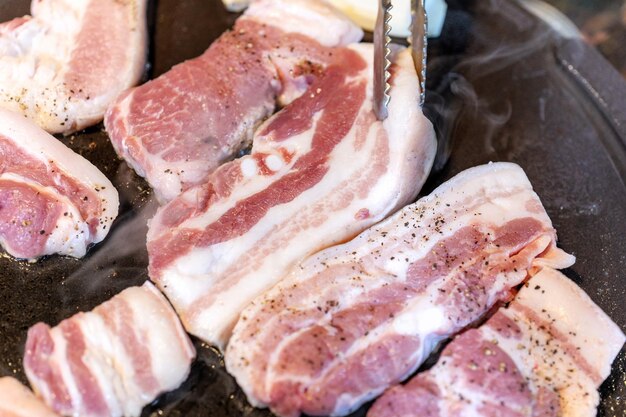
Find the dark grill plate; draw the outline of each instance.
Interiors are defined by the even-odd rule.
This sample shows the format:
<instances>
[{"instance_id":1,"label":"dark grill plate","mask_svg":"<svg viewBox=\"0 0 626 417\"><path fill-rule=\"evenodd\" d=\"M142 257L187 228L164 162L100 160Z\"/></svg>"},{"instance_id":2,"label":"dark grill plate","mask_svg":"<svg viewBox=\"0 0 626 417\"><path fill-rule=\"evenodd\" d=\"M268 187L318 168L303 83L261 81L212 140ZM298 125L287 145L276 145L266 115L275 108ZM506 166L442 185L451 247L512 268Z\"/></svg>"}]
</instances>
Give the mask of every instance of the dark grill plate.
<instances>
[{"instance_id":1,"label":"dark grill plate","mask_svg":"<svg viewBox=\"0 0 626 417\"><path fill-rule=\"evenodd\" d=\"M491 161L515 161L525 169L559 232L560 246L579 258L567 275L580 285L622 328L626 329L626 110L626 83L598 53L578 40L562 39L540 20L524 11L515 2L504 0L461 1L448 0L449 11L441 38L429 42L429 73L426 112L438 131L440 150L436 173L431 176L424 193L465 168ZM121 214L108 238L81 261L53 256L31 265L0 255L0 375L14 375L25 382L21 361L27 328L41 320L53 325L79 311L89 310L128 286L140 284L147 279L145 242L146 222L156 210L148 185L116 158L101 125L61 140L97 165L113 182L121 193ZM147 78L159 75L175 64L202 53L218 35L231 26L236 16L225 12L219 0L160 0L151 7L151 51ZM144 416L268 416L268 411L253 409L224 369L219 353L196 341L199 354L190 377L177 392L166 394L144 410ZM626 353L623 349L607 382L602 386L599 416L621 417L626 415ZM0 22L27 13L30 0L3 0L0 4Z\"/></svg>"}]
</instances>

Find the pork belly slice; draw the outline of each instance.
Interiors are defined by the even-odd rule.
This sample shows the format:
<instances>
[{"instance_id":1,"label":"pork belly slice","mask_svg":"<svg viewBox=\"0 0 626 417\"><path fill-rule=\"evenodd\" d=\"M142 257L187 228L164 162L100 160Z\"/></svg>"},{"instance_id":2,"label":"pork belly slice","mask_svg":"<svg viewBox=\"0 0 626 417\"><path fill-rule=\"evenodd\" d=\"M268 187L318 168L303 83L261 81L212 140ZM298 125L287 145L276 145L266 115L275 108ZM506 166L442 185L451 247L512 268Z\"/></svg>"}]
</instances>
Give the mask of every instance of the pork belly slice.
<instances>
[{"instance_id":1,"label":"pork belly slice","mask_svg":"<svg viewBox=\"0 0 626 417\"><path fill-rule=\"evenodd\" d=\"M0 23L0 107L19 112L33 121L50 133L70 133L100 122L108 106L120 93L138 82L143 72L147 53L146 12L146 0L33 0L31 6L31 16L24 16L5 23Z\"/></svg>"},{"instance_id":2,"label":"pork belly slice","mask_svg":"<svg viewBox=\"0 0 626 417\"><path fill-rule=\"evenodd\" d=\"M586 294L564 275L550 268L544 268L528 282L508 308L502 308L480 328L470 330L459 336L445 348L437 364L429 371L419 374L404 386L396 386L379 398L369 412L367 417L436 417L455 416L474 417L489 416L592 417L596 415L599 398L597 389L610 372L611 364L624 344L625 336L619 328Z\"/></svg>"},{"instance_id":3,"label":"pork belly slice","mask_svg":"<svg viewBox=\"0 0 626 417\"><path fill-rule=\"evenodd\" d=\"M304 95L270 119L255 136L252 154L224 165L214 173L207 184L190 190L160 209L149 225L148 246L151 278L171 300L188 331L203 340L223 349L240 312L255 297L275 284L301 259L324 248L347 240L415 198L431 167L436 146L432 124L422 115L419 105L419 84L409 51L405 50L395 58L390 117L384 122L377 121L373 112L372 85L373 45L357 44L334 52L336 60Z\"/></svg>"},{"instance_id":4,"label":"pork belly slice","mask_svg":"<svg viewBox=\"0 0 626 417\"><path fill-rule=\"evenodd\" d=\"M8 377L0 378L0 417L58 417L58 415L51 410L29 390L14 378Z\"/></svg>"},{"instance_id":5,"label":"pork belly slice","mask_svg":"<svg viewBox=\"0 0 626 417\"><path fill-rule=\"evenodd\" d=\"M86 417L91 416L139 416L143 406L149 404L161 393L175 389L187 378L195 350L172 308L163 296L151 283L147 282L142 287L130 287L88 313L79 313L51 328L47 324L39 323L29 329L25 351L24 364L26 374L35 392L53 409L61 415Z\"/></svg>"},{"instance_id":6,"label":"pork belly slice","mask_svg":"<svg viewBox=\"0 0 626 417\"><path fill-rule=\"evenodd\" d=\"M16 113L0 109L0 245L10 254L18 258L32 259L56 253L76 257L84 256L89 245L103 240L108 233L111 225L118 213L119 198L116 190L111 183L96 167L24 117Z\"/></svg>"},{"instance_id":7,"label":"pork belly slice","mask_svg":"<svg viewBox=\"0 0 626 417\"><path fill-rule=\"evenodd\" d=\"M390 386L406 378L427 358L439 342L478 320L496 303L509 298L511 289L522 282L532 269L545 265L561 268L571 265L574 259L556 247L556 232L521 167L510 163L493 163L464 171L412 205L406 207L385 221L370 228L348 243L330 248L305 260L274 288L257 298L241 314L225 354L226 366L255 406L269 407L280 416L317 415L346 415Z\"/></svg>"},{"instance_id":8,"label":"pork belly slice","mask_svg":"<svg viewBox=\"0 0 626 417\"><path fill-rule=\"evenodd\" d=\"M180 64L156 79L123 94L108 111L105 120L106 129L117 152L137 173L147 179L160 202L167 202L191 187L209 181L209 174L225 161L250 144L255 129L261 121L273 113L276 101L286 104L301 94L333 58L333 47L360 41L363 32L322 0L261 0L254 3L236 23L233 29L224 34L201 56Z\"/></svg>"}]
</instances>

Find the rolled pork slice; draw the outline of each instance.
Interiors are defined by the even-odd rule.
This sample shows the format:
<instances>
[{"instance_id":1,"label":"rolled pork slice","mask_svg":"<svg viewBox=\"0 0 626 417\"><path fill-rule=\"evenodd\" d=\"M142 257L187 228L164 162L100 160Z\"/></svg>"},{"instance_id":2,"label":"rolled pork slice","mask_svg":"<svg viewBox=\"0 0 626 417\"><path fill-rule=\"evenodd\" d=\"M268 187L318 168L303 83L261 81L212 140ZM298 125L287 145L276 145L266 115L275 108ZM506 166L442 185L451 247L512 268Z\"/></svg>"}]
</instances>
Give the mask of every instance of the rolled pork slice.
<instances>
[{"instance_id":1,"label":"rolled pork slice","mask_svg":"<svg viewBox=\"0 0 626 417\"><path fill-rule=\"evenodd\" d=\"M0 417L57 417L59 416L50 409L27 388L14 378L10 377L0 378Z\"/></svg>"},{"instance_id":2,"label":"rolled pork slice","mask_svg":"<svg viewBox=\"0 0 626 417\"><path fill-rule=\"evenodd\" d=\"M88 161L21 115L4 109L0 109L0 245L10 254L18 258L35 259L45 255L60 254L79 258L85 255L89 245L103 241L118 213L119 199L117 191L107 177Z\"/></svg>"},{"instance_id":3,"label":"rolled pork slice","mask_svg":"<svg viewBox=\"0 0 626 417\"><path fill-rule=\"evenodd\" d=\"M362 233L350 242L330 248L306 259L276 286L253 301L241 314L225 355L226 366L255 406L269 407L276 415L294 417L302 413L310 415L346 415L413 373L442 341L483 317L496 303L509 300L512 289L536 269L548 265L558 268L570 266L575 259L556 247L556 231L523 170L513 163L494 163L466 170L440 186L429 195Z\"/></svg>"},{"instance_id":4,"label":"rolled pork slice","mask_svg":"<svg viewBox=\"0 0 626 417\"><path fill-rule=\"evenodd\" d=\"M221 36L201 56L178 65L156 79L123 94L109 109L105 118L105 126L116 152L140 175L146 178L161 203L168 202L191 187L207 182L211 173L224 162L230 160L251 143L254 131L263 120L273 113L276 103L286 104L302 94L333 58L333 47L360 41L362 34L361 30L323 0L258 0L236 22L234 28Z\"/></svg>"},{"instance_id":5,"label":"rolled pork slice","mask_svg":"<svg viewBox=\"0 0 626 417\"><path fill-rule=\"evenodd\" d=\"M138 82L144 70L147 55L146 0L32 0L31 15L22 17L0 24L0 107L19 112L50 133L71 133L102 121L105 112L110 104L120 93Z\"/></svg>"},{"instance_id":6,"label":"rolled pork slice","mask_svg":"<svg viewBox=\"0 0 626 417\"><path fill-rule=\"evenodd\" d=\"M579 288L563 274L550 268L545 268L531 279L507 308L502 308L478 329L471 329L456 338L445 348L436 365L426 372L417 375L405 385L392 388L376 401L367 417L445 417L459 416L470 417L495 416L595 417L599 401L598 387L610 373L611 364L624 344L625 336L618 326Z\"/></svg>"},{"instance_id":7,"label":"rolled pork slice","mask_svg":"<svg viewBox=\"0 0 626 417\"><path fill-rule=\"evenodd\" d=\"M24 366L27 377L34 390L54 411L65 416L98 417L128 417L140 415L142 407L152 402L159 394L176 389L188 377L195 350L169 303L150 282L142 286L129 288L87 313L79 313L51 328L43 323L39 323L29 329L25 350Z\"/></svg>"},{"instance_id":8,"label":"rolled pork slice","mask_svg":"<svg viewBox=\"0 0 626 417\"><path fill-rule=\"evenodd\" d=\"M419 106L419 85L410 52L404 49L394 59L389 118L382 122L376 120L372 107L373 45L358 44L334 52L335 61L305 94L268 120L257 132L251 154L224 165L213 174L207 184L191 189L159 210L148 228L149 276L170 299L187 330L201 339L223 349L239 314L251 300L281 280L292 266L305 257L324 248L347 240L414 199L430 171L436 146L432 125L423 115Z\"/></svg>"}]
</instances>

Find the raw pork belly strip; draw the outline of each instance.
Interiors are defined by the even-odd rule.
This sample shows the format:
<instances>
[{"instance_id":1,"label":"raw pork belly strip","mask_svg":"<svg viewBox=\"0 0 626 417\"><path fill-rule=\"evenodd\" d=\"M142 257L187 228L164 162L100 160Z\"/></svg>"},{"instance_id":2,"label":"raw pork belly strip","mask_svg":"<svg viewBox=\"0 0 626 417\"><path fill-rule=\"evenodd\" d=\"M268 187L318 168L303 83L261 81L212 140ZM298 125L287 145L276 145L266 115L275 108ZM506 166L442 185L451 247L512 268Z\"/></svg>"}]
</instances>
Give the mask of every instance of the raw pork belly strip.
<instances>
[{"instance_id":1,"label":"raw pork belly strip","mask_svg":"<svg viewBox=\"0 0 626 417\"><path fill-rule=\"evenodd\" d=\"M376 120L372 108L372 44L358 44L334 52L336 60L304 95L270 119L258 130L251 155L224 165L213 174L207 184L191 189L159 210L151 223L148 235L149 269L151 278L171 300L188 331L205 341L223 348L241 311L252 299L278 282L294 264L303 258L326 247L349 239L414 198L430 170L436 146L432 126L418 108L419 86L409 51L405 50L395 58L390 117L382 123Z\"/></svg>"},{"instance_id":2,"label":"raw pork belly strip","mask_svg":"<svg viewBox=\"0 0 626 417\"><path fill-rule=\"evenodd\" d=\"M46 407L41 400L37 398L34 394L15 379L10 377L0 378L0 417L59 417L54 412Z\"/></svg>"},{"instance_id":3,"label":"raw pork belly strip","mask_svg":"<svg viewBox=\"0 0 626 417\"><path fill-rule=\"evenodd\" d=\"M138 416L143 406L151 402L161 393L177 388L187 378L195 351L173 310L165 299L152 284L147 283L140 287L130 287L88 313L79 313L52 328L41 322L29 329L24 361L26 374L36 393L59 414L70 416Z\"/></svg>"},{"instance_id":4,"label":"raw pork belly strip","mask_svg":"<svg viewBox=\"0 0 626 417\"><path fill-rule=\"evenodd\" d=\"M624 344L625 336L615 323L579 288L564 275L546 267L528 282L508 308L502 308L480 328L467 331L458 337L445 348L435 367L415 377L407 385L394 387L377 400L367 417L450 417L457 416L472 417L491 416L592 417L596 415L599 398L597 389L610 372L611 364Z\"/></svg>"},{"instance_id":5,"label":"raw pork belly strip","mask_svg":"<svg viewBox=\"0 0 626 417\"><path fill-rule=\"evenodd\" d=\"M332 47L360 41L363 32L322 0L259 0L238 19L233 30L226 32L201 56L178 65L164 75L122 95L105 116L105 125L115 150L140 175L147 179L160 202L167 202L192 186L206 182L210 173L250 143L255 129L259 123L273 112L277 97L284 103L288 103L302 93L332 58Z\"/></svg>"},{"instance_id":6,"label":"raw pork belly strip","mask_svg":"<svg viewBox=\"0 0 626 417\"><path fill-rule=\"evenodd\" d=\"M508 299L511 288L523 281L531 269L543 265L565 267L573 264L573 257L556 248L556 235L548 217L522 169L511 163L496 163L467 170L444 184L427 196L343 245L333 247L307 259L279 284L257 299L241 314L226 353L226 365L255 406L270 406L276 414L284 416L313 415L345 415L379 394L389 386L406 378L428 357L438 343L479 319L497 302Z\"/></svg>"},{"instance_id":7,"label":"raw pork belly strip","mask_svg":"<svg viewBox=\"0 0 626 417\"><path fill-rule=\"evenodd\" d=\"M10 254L16 257L33 259L42 256L56 253L78 257L84 256L89 245L104 240L118 212L118 193L108 179L91 163L65 146L59 141L19 114L0 109L0 244Z\"/></svg>"},{"instance_id":8,"label":"raw pork belly strip","mask_svg":"<svg viewBox=\"0 0 626 417\"><path fill-rule=\"evenodd\" d=\"M79 130L101 121L108 106L121 92L137 83L143 71L146 57L146 0L32 0L31 15L0 24L0 106L21 113L50 133L68 133Z\"/></svg>"}]
</instances>

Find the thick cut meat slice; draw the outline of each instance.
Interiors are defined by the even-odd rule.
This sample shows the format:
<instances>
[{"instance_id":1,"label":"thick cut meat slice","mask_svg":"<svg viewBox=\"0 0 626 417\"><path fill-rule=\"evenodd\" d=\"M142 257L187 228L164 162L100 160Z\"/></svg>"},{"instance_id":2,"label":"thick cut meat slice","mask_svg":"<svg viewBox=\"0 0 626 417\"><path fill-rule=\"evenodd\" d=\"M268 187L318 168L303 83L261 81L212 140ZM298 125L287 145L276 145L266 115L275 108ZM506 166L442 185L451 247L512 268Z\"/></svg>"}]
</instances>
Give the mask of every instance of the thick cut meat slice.
<instances>
[{"instance_id":1,"label":"thick cut meat slice","mask_svg":"<svg viewBox=\"0 0 626 417\"><path fill-rule=\"evenodd\" d=\"M281 416L314 415L345 415L412 373L428 356L439 342L479 319L496 303L508 299L511 288L523 281L529 271L538 265L569 266L574 259L555 247L556 234L546 213L521 168L510 163L496 163L467 170L439 187L432 194L405 208L384 222L371 228L346 244L330 248L306 260L279 284L257 299L241 314L226 353L226 367L235 377L253 405L269 407Z\"/></svg>"},{"instance_id":2,"label":"thick cut meat slice","mask_svg":"<svg viewBox=\"0 0 626 417\"><path fill-rule=\"evenodd\" d=\"M121 92L137 83L143 71L146 55L146 0L32 0L31 15L0 24L0 106L21 113L50 133L67 133L81 129L101 121L108 106Z\"/></svg>"},{"instance_id":3,"label":"thick cut meat slice","mask_svg":"<svg viewBox=\"0 0 626 417\"><path fill-rule=\"evenodd\" d=\"M187 378L195 351L173 310L165 299L152 284L147 283L140 287L130 287L88 313L79 313L52 328L40 322L29 329L25 351L24 364L26 374L36 393L59 414L71 416L138 416L143 406L151 402L161 393L175 389Z\"/></svg>"},{"instance_id":4,"label":"thick cut meat slice","mask_svg":"<svg viewBox=\"0 0 626 417\"><path fill-rule=\"evenodd\" d=\"M278 113L259 129L255 138L252 154L224 165L213 174L207 184L190 190L160 209L151 223L148 235L149 267L150 276L171 300L188 331L208 342L223 348L240 311L255 297L279 281L291 266L304 257L328 246L347 240L414 198L430 170L435 150L435 141L432 126L419 110L419 85L409 51L403 51L395 59L390 116L384 123L377 121L372 109L372 44L359 44L334 52L335 60L304 95Z\"/></svg>"},{"instance_id":5,"label":"thick cut meat slice","mask_svg":"<svg viewBox=\"0 0 626 417\"><path fill-rule=\"evenodd\" d=\"M33 259L45 255L57 253L77 257L84 256L89 245L104 240L118 212L118 193L108 179L88 161L68 148L56 139L19 114L0 109L0 244L10 254L16 257Z\"/></svg>"},{"instance_id":6,"label":"thick cut meat slice","mask_svg":"<svg viewBox=\"0 0 626 417\"><path fill-rule=\"evenodd\" d=\"M37 398L34 394L15 379L10 377L0 378L0 417L59 417L54 412L46 407L41 400Z\"/></svg>"},{"instance_id":7,"label":"thick cut meat slice","mask_svg":"<svg viewBox=\"0 0 626 417\"><path fill-rule=\"evenodd\" d=\"M625 338L618 326L579 288L564 275L546 267L528 282L508 308L502 308L488 321L478 329L469 330L458 337L445 348L437 364L429 371L419 374L404 386L394 387L379 398L369 412L369 417L563 417L595 417L599 400L597 389L610 372L612 362L624 344Z\"/></svg>"},{"instance_id":8,"label":"thick cut meat slice","mask_svg":"<svg viewBox=\"0 0 626 417\"><path fill-rule=\"evenodd\" d=\"M208 181L208 175L226 160L231 159L241 149L248 145L258 124L273 112L277 95L284 105L300 95L333 57L332 47L359 41L363 32L322 0L259 0L238 19L233 30L226 32L201 56L178 65L164 75L124 94L109 110L105 118L105 125L117 153L131 165L139 175L144 176L153 188L159 201L166 202L193 186Z\"/></svg>"}]
</instances>

